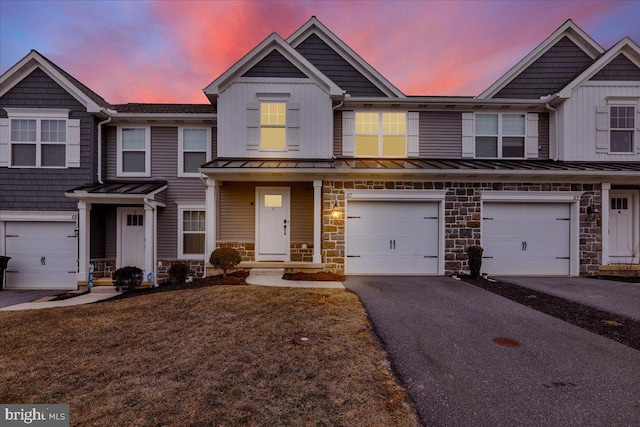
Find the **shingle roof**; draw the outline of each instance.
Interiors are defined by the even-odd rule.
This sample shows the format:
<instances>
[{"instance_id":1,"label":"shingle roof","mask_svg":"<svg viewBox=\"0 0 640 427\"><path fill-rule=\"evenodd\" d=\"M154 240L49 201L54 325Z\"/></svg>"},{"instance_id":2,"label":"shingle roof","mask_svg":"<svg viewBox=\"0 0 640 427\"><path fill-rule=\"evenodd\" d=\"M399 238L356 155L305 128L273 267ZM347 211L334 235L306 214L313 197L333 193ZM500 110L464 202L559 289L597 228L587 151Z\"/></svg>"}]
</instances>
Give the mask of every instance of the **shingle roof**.
<instances>
[{"instance_id":1,"label":"shingle roof","mask_svg":"<svg viewBox=\"0 0 640 427\"><path fill-rule=\"evenodd\" d=\"M216 110L214 106L210 104L169 104L137 103L128 103L126 104L122 104L112 105L112 108L119 113L126 113L157 114L215 114Z\"/></svg>"}]
</instances>

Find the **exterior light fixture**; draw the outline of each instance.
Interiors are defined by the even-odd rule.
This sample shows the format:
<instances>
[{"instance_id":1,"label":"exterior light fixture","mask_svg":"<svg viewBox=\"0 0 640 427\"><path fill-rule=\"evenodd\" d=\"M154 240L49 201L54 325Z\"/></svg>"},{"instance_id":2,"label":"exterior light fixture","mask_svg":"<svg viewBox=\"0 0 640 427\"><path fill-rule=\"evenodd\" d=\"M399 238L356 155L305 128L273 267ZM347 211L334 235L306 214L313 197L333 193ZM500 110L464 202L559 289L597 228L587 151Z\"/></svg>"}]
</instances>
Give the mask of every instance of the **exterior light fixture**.
<instances>
[{"instance_id":1,"label":"exterior light fixture","mask_svg":"<svg viewBox=\"0 0 640 427\"><path fill-rule=\"evenodd\" d=\"M589 217L590 220L592 221L596 220L600 218L600 211L593 205L589 205L587 208L587 213Z\"/></svg>"},{"instance_id":2,"label":"exterior light fixture","mask_svg":"<svg viewBox=\"0 0 640 427\"><path fill-rule=\"evenodd\" d=\"M331 213L331 217L334 219L339 219L340 217L340 211L338 208L337 204L334 202L332 206Z\"/></svg>"}]
</instances>

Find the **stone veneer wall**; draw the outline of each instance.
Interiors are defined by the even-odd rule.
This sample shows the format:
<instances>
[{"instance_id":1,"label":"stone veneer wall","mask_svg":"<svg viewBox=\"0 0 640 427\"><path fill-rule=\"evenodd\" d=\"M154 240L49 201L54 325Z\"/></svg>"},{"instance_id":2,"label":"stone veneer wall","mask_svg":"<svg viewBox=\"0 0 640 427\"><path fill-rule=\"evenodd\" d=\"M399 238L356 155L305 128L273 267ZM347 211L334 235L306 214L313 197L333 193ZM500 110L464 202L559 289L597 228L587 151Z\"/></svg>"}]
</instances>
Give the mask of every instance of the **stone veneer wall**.
<instances>
[{"instance_id":1,"label":"stone veneer wall","mask_svg":"<svg viewBox=\"0 0 640 427\"><path fill-rule=\"evenodd\" d=\"M196 277L202 277L204 273L204 260L159 260L163 265L157 267L158 281L162 282L167 280L169 276L168 271L172 264L178 262L182 262L187 263L190 267L189 275L192 275ZM94 275L94 279L107 278L111 278L116 269L116 260L111 258L107 259L93 259L90 261L95 262Z\"/></svg>"},{"instance_id":2,"label":"stone veneer wall","mask_svg":"<svg viewBox=\"0 0 640 427\"><path fill-rule=\"evenodd\" d=\"M329 270L344 275L345 257L345 225L344 220L345 194L349 189L368 190L438 190L447 189L445 200L445 274L451 274L461 271L468 271L468 258L465 252L470 245L480 245L481 235L481 194L482 190L501 191L585 191L580 201L579 236L580 275L597 274L601 259L601 220L590 221L586 212L588 205L594 204L600 211L601 193L599 184L541 183L487 182L429 182L385 181L325 181L323 187L322 258ZM343 214L337 220L330 215L334 202Z\"/></svg>"},{"instance_id":3,"label":"stone veneer wall","mask_svg":"<svg viewBox=\"0 0 640 427\"><path fill-rule=\"evenodd\" d=\"M313 262L313 242L290 242L290 261ZM255 261L255 244L252 242L217 242L217 248L233 248L239 251L243 261ZM306 244L306 248L302 247Z\"/></svg>"}]
</instances>

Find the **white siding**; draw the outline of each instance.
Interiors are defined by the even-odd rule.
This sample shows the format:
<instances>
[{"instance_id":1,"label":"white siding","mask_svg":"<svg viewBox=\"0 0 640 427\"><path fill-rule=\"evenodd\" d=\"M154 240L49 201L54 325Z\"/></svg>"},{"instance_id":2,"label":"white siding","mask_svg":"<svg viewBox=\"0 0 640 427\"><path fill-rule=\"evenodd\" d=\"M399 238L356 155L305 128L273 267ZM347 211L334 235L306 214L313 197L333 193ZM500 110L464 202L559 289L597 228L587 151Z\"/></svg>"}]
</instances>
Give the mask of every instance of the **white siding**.
<instances>
[{"instance_id":1,"label":"white siding","mask_svg":"<svg viewBox=\"0 0 640 427\"><path fill-rule=\"evenodd\" d=\"M610 82L604 82L600 85L590 82L591 84L575 88L571 98L560 107L562 124L561 128L561 145L560 160L569 161L640 161L640 150L636 149L636 154L609 154L596 149L597 129L597 115L598 107L607 106L607 97L633 97L640 98L640 85L617 85ZM640 135L636 131L636 148L640 143ZM637 113L636 122L640 118Z\"/></svg>"},{"instance_id":2,"label":"white siding","mask_svg":"<svg viewBox=\"0 0 640 427\"><path fill-rule=\"evenodd\" d=\"M244 82L235 82L221 94L218 103L218 157L300 158L331 158L333 147L333 113L330 96L314 83ZM288 113L292 115L291 106L299 107L297 116L299 127L288 131L288 138L297 133L299 145L289 145L288 151L264 152L248 146L250 139L248 105L258 102L257 93L270 94L289 94L287 101L290 105Z\"/></svg>"}]
</instances>

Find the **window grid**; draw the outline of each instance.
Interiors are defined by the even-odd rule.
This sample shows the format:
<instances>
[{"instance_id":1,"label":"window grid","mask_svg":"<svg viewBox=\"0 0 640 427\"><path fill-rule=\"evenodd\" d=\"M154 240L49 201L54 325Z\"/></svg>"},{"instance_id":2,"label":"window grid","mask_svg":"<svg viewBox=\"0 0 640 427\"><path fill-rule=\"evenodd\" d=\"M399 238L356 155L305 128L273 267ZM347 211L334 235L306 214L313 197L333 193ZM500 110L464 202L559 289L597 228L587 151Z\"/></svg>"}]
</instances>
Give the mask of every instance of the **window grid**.
<instances>
[{"instance_id":1,"label":"window grid","mask_svg":"<svg viewBox=\"0 0 640 427\"><path fill-rule=\"evenodd\" d=\"M635 115L635 107L631 106L610 106L610 152L615 153L634 153Z\"/></svg>"},{"instance_id":2,"label":"window grid","mask_svg":"<svg viewBox=\"0 0 640 427\"><path fill-rule=\"evenodd\" d=\"M205 210L185 209L181 210L182 218L182 227L180 239L181 241L181 256L184 257L194 255L203 255L205 250Z\"/></svg>"},{"instance_id":3,"label":"window grid","mask_svg":"<svg viewBox=\"0 0 640 427\"><path fill-rule=\"evenodd\" d=\"M526 119L524 114L475 114L475 145L476 157L481 158L524 158L525 154L526 126L525 128Z\"/></svg>"},{"instance_id":4,"label":"window grid","mask_svg":"<svg viewBox=\"0 0 640 427\"><path fill-rule=\"evenodd\" d=\"M267 151L286 151L286 102L264 102L260 104L260 139L261 149Z\"/></svg>"},{"instance_id":5,"label":"window grid","mask_svg":"<svg viewBox=\"0 0 640 427\"><path fill-rule=\"evenodd\" d=\"M182 135L181 160L183 174L198 174L198 168L207 161L207 137L208 133L207 129L201 128L181 128Z\"/></svg>"},{"instance_id":6,"label":"window grid","mask_svg":"<svg viewBox=\"0 0 640 427\"><path fill-rule=\"evenodd\" d=\"M397 158L406 156L407 118L407 114L404 112L393 113L389 112L356 112L355 117L355 153L357 157L388 157Z\"/></svg>"},{"instance_id":7,"label":"window grid","mask_svg":"<svg viewBox=\"0 0 640 427\"><path fill-rule=\"evenodd\" d=\"M66 120L54 119L11 119L11 165L17 167L66 167Z\"/></svg>"}]
</instances>

